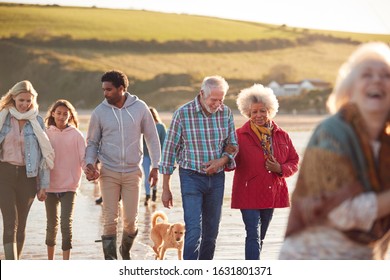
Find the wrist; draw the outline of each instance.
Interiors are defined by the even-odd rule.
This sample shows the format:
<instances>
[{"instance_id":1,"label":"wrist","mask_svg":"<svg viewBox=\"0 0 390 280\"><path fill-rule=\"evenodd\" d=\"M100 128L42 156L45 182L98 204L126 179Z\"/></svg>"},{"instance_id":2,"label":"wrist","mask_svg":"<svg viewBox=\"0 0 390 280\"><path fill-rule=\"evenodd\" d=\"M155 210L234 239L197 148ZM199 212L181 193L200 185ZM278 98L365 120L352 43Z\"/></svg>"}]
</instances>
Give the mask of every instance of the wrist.
<instances>
[{"instance_id":1,"label":"wrist","mask_svg":"<svg viewBox=\"0 0 390 280\"><path fill-rule=\"evenodd\" d=\"M234 156L233 155L226 152L223 152L222 155L222 157L225 156L228 158L228 163L232 161L234 158Z\"/></svg>"}]
</instances>

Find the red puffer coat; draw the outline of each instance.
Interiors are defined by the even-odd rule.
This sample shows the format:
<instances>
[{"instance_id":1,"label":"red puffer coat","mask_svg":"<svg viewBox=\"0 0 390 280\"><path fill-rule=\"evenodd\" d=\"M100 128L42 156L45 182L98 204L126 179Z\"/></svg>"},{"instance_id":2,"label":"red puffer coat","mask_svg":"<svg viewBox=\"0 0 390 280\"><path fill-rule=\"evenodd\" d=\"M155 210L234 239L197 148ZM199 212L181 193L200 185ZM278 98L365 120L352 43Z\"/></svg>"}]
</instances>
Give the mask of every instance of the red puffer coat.
<instances>
[{"instance_id":1,"label":"red puffer coat","mask_svg":"<svg viewBox=\"0 0 390 280\"><path fill-rule=\"evenodd\" d=\"M262 148L261 149L260 141L254 132L250 129L250 121L247 121L241 128L237 129L237 134L239 147L239 151L235 158L236 166L233 182L231 207L237 209L254 209L277 208L287 207L290 205L287 184L284 178L291 176L298 170L299 157L288 134L273 122L274 130L273 128L272 143L274 156L281 165L282 169L282 175L265 170L265 160Z\"/></svg>"}]
</instances>

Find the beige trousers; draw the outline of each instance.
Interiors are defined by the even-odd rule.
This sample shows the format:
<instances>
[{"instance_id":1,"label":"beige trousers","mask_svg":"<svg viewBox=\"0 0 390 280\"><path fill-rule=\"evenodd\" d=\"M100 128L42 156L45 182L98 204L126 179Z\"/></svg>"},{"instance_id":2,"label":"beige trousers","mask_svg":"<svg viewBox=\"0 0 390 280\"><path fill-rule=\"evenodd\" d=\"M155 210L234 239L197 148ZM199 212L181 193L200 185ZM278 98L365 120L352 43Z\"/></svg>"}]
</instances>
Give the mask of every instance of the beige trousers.
<instances>
[{"instance_id":1,"label":"beige trousers","mask_svg":"<svg viewBox=\"0 0 390 280\"><path fill-rule=\"evenodd\" d=\"M104 167L102 167L100 171L100 185L103 202L103 218L104 222L103 229L103 235L116 235L120 210L120 206L122 205L122 213L123 231L127 234L134 234L137 229L138 216L139 198L142 175L142 171L139 169L136 171L128 173L123 173L112 171ZM118 200L121 196L121 201Z\"/></svg>"}]
</instances>

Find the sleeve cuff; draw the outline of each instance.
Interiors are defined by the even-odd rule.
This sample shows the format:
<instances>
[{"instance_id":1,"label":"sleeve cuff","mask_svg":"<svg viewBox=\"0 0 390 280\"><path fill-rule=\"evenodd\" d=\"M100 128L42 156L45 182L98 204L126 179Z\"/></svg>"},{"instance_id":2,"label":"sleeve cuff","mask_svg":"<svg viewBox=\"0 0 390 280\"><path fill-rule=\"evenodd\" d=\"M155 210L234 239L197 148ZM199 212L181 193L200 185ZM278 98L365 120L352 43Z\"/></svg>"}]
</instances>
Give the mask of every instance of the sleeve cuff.
<instances>
[{"instance_id":1,"label":"sleeve cuff","mask_svg":"<svg viewBox=\"0 0 390 280\"><path fill-rule=\"evenodd\" d=\"M233 155L226 152L224 152L223 151L222 156L227 156L229 158L229 162L231 162L234 158L234 156Z\"/></svg>"}]
</instances>

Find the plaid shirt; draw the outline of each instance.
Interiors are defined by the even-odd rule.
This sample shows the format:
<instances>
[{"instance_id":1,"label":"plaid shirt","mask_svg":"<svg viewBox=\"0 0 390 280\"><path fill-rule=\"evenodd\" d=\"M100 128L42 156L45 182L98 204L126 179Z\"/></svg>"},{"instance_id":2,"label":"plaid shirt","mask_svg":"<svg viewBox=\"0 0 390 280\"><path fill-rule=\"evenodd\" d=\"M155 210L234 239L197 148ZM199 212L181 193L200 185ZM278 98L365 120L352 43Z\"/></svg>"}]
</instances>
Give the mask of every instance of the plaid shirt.
<instances>
[{"instance_id":1,"label":"plaid shirt","mask_svg":"<svg viewBox=\"0 0 390 280\"><path fill-rule=\"evenodd\" d=\"M204 163L216 159L221 158L224 149L227 144L238 146L237 141L232 113L230 109L224 105L216 112L207 117L202 108L198 96L194 100L184 105L175 112L164 143L162 153L162 159L159 166L160 173L165 174L172 174L175 168L175 159L180 167L196 171L200 173L205 174L203 170L205 168ZM234 159L229 162L227 167L232 169L236 166ZM222 167L218 172L223 170Z\"/></svg>"}]
</instances>

